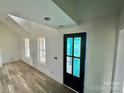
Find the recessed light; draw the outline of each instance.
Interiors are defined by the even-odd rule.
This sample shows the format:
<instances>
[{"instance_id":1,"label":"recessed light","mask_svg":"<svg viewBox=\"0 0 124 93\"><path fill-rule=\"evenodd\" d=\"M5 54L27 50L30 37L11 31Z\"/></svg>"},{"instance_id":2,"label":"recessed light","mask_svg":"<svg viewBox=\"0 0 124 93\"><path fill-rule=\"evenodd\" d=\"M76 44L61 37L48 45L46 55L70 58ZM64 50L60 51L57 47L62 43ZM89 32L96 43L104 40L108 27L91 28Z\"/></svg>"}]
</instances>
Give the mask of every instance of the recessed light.
<instances>
[{"instance_id":1,"label":"recessed light","mask_svg":"<svg viewBox=\"0 0 124 93\"><path fill-rule=\"evenodd\" d=\"M59 27L65 27L63 25L59 25Z\"/></svg>"},{"instance_id":2,"label":"recessed light","mask_svg":"<svg viewBox=\"0 0 124 93\"><path fill-rule=\"evenodd\" d=\"M44 20L49 21L52 19L49 17L44 17Z\"/></svg>"}]
</instances>

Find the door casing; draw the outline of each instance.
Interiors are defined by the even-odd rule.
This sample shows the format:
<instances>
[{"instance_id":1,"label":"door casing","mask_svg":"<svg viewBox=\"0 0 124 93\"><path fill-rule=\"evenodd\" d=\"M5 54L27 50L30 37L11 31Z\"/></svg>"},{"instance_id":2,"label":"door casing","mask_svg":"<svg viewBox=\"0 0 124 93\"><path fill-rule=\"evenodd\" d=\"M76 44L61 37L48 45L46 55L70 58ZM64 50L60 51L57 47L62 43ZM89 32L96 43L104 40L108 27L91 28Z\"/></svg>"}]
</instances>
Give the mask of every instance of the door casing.
<instances>
[{"instance_id":1,"label":"door casing","mask_svg":"<svg viewBox=\"0 0 124 93\"><path fill-rule=\"evenodd\" d=\"M81 33L77 33L65 34L64 37L64 48L63 46L64 50L63 56L64 58L63 67L64 65L63 69L64 67L63 71L63 75L64 75L63 79L63 83L68 86L79 92L79 93L83 93L84 88L84 84L85 70L85 66L86 52L86 47L87 33L85 32ZM67 50L66 52L67 46L66 47L67 41L67 39L66 41L67 37L81 37L82 44L81 45L81 67L80 71L81 69L80 80L78 80L74 77L68 76L70 75L65 75L66 71L66 64L65 66L66 62L66 54ZM72 81L75 80L75 83L77 82L80 84L75 86L75 84L72 84L72 83L67 81L68 79L72 79ZM72 88L74 87L75 87L77 88ZM68 85L66 84L68 83ZM70 86L69 84L70 83Z\"/></svg>"}]
</instances>

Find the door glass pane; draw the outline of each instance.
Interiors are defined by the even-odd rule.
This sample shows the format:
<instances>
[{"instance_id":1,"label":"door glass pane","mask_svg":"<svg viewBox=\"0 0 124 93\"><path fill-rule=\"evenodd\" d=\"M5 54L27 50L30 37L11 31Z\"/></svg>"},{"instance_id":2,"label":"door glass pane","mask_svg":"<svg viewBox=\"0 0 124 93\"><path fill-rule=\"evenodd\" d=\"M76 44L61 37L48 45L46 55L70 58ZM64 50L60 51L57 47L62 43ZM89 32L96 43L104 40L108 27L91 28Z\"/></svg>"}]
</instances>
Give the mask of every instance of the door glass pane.
<instances>
[{"instance_id":1,"label":"door glass pane","mask_svg":"<svg viewBox=\"0 0 124 93\"><path fill-rule=\"evenodd\" d=\"M74 56L79 57L80 57L81 44L81 37L75 37L74 40Z\"/></svg>"},{"instance_id":2,"label":"door glass pane","mask_svg":"<svg viewBox=\"0 0 124 93\"><path fill-rule=\"evenodd\" d=\"M66 65L67 67L66 68L66 72L70 74L72 74L72 57L67 57L67 61Z\"/></svg>"},{"instance_id":3,"label":"door glass pane","mask_svg":"<svg viewBox=\"0 0 124 93\"><path fill-rule=\"evenodd\" d=\"M73 75L79 78L80 76L80 59L76 58L74 58L73 69Z\"/></svg>"},{"instance_id":4,"label":"door glass pane","mask_svg":"<svg viewBox=\"0 0 124 93\"><path fill-rule=\"evenodd\" d=\"M73 42L73 38L67 38L67 55L72 56L72 50Z\"/></svg>"}]
</instances>

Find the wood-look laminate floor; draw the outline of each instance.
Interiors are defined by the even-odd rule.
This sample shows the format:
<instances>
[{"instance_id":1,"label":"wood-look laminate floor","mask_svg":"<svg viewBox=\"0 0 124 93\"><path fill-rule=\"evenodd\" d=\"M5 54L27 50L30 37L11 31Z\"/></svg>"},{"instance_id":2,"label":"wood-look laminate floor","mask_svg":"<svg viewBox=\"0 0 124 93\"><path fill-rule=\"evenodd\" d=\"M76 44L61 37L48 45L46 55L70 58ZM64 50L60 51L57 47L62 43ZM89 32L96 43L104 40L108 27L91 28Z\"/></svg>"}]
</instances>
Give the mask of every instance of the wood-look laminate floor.
<instances>
[{"instance_id":1,"label":"wood-look laminate floor","mask_svg":"<svg viewBox=\"0 0 124 93\"><path fill-rule=\"evenodd\" d=\"M23 62L19 61L21 62L15 62L3 65L2 69L1 67L0 70L0 93L76 93L71 90L67 88L55 81L51 79L47 76L33 68L28 65L23 63Z\"/></svg>"}]
</instances>

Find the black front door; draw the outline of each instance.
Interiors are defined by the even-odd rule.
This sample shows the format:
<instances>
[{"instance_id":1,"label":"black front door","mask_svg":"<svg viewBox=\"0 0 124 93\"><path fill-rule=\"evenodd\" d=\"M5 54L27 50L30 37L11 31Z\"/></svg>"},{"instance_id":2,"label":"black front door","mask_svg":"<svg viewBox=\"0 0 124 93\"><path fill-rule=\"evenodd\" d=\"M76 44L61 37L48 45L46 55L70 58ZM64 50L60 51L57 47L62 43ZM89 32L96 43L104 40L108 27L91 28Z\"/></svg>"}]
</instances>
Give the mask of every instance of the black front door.
<instances>
[{"instance_id":1,"label":"black front door","mask_svg":"<svg viewBox=\"0 0 124 93\"><path fill-rule=\"evenodd\" d=\"M76 33L74 34L65 34L64 37L64 84L79 92L79 93L83 93L84 86L84 82L85 66L85 61L86 55L85 57L86 47L86 42L87 34L85 33Z\"/></svg>"}]
</instances>

